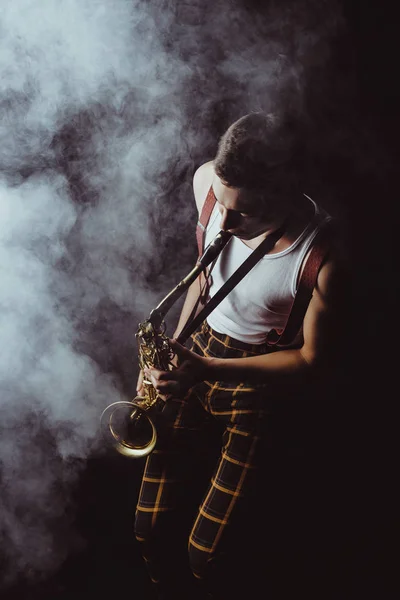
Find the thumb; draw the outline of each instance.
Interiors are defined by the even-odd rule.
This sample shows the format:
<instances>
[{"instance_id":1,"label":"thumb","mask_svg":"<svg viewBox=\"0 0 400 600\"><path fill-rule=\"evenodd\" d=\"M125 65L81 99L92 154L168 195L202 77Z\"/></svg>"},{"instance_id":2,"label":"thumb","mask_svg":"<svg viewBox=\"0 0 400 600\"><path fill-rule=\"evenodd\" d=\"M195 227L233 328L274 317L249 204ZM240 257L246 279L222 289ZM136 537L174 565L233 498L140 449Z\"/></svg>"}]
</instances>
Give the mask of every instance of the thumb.
<instances>
[{"instance_id":1,"label":"thumb","mask_svg":"<svg viewBox=\"0 0 400 600\"><path fill-rule=\"evenodd\" d=\"M172 349L178 357L181 361L190 357L191 353L186 347L181 344L176 340L172 339L170 339L170 345Z\"/></svg>"}]
</instances>

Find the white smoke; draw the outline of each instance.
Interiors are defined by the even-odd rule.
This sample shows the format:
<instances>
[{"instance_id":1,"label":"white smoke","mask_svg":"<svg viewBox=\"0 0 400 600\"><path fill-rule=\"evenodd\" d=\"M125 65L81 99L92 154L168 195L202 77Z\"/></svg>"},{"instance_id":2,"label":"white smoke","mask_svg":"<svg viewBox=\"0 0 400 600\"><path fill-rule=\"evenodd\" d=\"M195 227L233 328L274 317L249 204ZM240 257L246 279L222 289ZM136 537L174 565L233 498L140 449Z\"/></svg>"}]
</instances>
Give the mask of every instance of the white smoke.
<instances>
[{"instance_id":1,"label":"white smoke","mask_svg":"<svg viewBox=\"0 0 400 600\"><path fill-rule=\"evenodd\" d=\"M59 274L57 263L66 252L64 240L76 221L76 212L65 190L65 182L61 177L47 178L41 177L31 179L17 188L8 188L0 183L0 274L1 278L0 353L1 425L0 450L2 490L1 497L1 529L4 536L2 545L17 571L27 564L37 568L47 568L63 556L58 551L60 543L51 543L53 534L50 524L57 516L61 518L67 498L58 497L54 487L62 480L73 482L75 471L68 468L69 461L86 457L97 435L99 409L110 398L119 398L110 376L102 375L93 360L74 351L75 332L57 293ZM73 292L73 282L68 286Z\"/></svg>"},{"instance_id":2,"label":"white smoke","mask_svg":"<svg viewBox=\"0 0 400 600\"><path fill-rule=\"evenodd\" d=\"M0 511L1 545L10 568L9 579L29 568L39 571L55 569L68 551L69 540L57 540L55 534L62 526L69 500L68 487L79 471L76 459L86 459L97 440L101 410L109 403L122 398L113 376L102 373L96 361L79 350L80 333L76 327L95 317L96 306L105 298L124 308L145 312L150 304L145 289L133 289L132 268L145 262L151 251L146 200L159 192L154 182L158 169L164 169L174 149L172 140L180 137L179 107L177 100L161 112L153 125L155 110L182 78L178 65L164 54L152 20L139 3L66 0L61 2L20 0L3 4L0 25L1 118L0 127L0 263L1 280L0 349L1 426L0 451L2 489ZM69 177L83 167L72 160L63 169L54 139L81 111L90 110L96 105L105 106L111 118L94 119L95 127L82 133L80 148L87 159L83 175L87 186L98 193L98 203L85 209L72 198ZM121 109L130 91L137 118L130 121L121 116ZM71 235L81 252L78 257L71 243ZM54 488L65 485L64 496Z\"/></svg>"},{"instance_id":3,"label":"white smoke","mask_svg":"<svg viewBox=\"0 0 400 600\"><path fill-rule=\"evenodd\" d=\"M302 106L303 83L301 61L321 40L315 29L311 36L294 26L285 38L258 25L247 11L231 2L227 13L222 2L176 3L117 0L12 0L2 3L0 19L0 307L0 473L2 485L0 500L0 534L9 580L28 569L47 572L56 569L77 541L72 538L57 539L57 532L68 528L69 489L89 455L97 449L100 410L129 393L120 373L102 367L118 349L134 346L133 330L122 331L117 320L127 314L130 326L146 315L168 290L167 282L177 283L177 271L165 274L151 286L146 278L155 253L154 242L169 239L194 226L190 176L198 161L210 159L202 153L216 150L211 124L215 105L226 103L226 124L248 111L275 108L279 99ZM112 346L96 334L101 319L116 326ZM192 249L183 249L179 267L182 277ZM176 174L189 173L185 180L172 180Z\"/></svg>"}]
</instances>

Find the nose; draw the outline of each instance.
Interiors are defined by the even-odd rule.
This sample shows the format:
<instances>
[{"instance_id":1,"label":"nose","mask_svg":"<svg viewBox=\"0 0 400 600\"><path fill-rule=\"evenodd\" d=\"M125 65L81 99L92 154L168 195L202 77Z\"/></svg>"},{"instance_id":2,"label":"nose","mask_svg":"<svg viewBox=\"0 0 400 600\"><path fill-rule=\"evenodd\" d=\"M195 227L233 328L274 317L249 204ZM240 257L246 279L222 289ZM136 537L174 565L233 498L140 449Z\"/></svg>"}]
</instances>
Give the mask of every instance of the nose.
<instances>
[{"instance_id":1,"label":"nose","mask_svg":"<svg viewBox=\"0 0 400 600\"><path fill-rule=\"evenodd\" d=\"M240 216L238 212L227 209L224 207L220 207L221 218L220 225L220 230L227 231L234 228L239 224Z\"/></svg>"}]
</instances>

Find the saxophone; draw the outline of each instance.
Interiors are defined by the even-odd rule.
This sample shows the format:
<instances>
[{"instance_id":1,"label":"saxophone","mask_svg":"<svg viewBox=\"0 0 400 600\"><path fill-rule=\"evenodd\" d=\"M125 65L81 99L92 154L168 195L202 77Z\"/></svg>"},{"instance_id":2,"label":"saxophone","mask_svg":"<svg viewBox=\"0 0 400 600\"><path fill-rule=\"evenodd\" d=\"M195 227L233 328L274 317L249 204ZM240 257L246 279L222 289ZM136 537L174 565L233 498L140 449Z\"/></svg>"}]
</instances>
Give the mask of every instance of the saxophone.
<instances>
[{"instance_id":1,"label":"saxophone","mask_svg":"<svg viewBox=\"0 0 400 600\"><path fill-rule=\"evenodd\" d=\"M120 401L112 403L105 408L101 416L101 426L104 433L117 451L122 455L132 458L138 458L149 455L154 449L157 441L157 431L155 423L157 417L165 403L159 396L150 380L143 379L144 396L135 396L132 401ZM174 368L172 362L174 354L165 333L166 329L164 317L174 304L197 278L218 256L233 235L228 232L220 231L206 248L203 254L197 261L195 266L167 295L150 314L148 319L140 323L135 335L138 343L138 359L140 371L146 368L154 368L166 371Z\"/></svg>"}]
</instances>

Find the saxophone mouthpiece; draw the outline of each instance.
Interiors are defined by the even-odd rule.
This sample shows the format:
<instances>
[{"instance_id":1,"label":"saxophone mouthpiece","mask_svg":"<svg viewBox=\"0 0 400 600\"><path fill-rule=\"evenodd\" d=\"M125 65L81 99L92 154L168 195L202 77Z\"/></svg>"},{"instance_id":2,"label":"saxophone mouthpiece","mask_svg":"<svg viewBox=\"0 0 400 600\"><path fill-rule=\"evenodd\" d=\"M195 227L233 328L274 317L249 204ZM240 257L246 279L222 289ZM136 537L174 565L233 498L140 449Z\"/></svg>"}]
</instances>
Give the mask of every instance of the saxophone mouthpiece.
<instances>
[{"instance_id":1,"label":"saxophone mouthpiece","mask_svg":"<svg viewBox=\"0 0 400 600\"><path fill-rule=\"evenodd\" d=\"M206 248L202 256L198 259L197 264L198 264L205 268L217 258L220 253L232 237L232 234L226 231L221 230L210 243Z\"/></svg>"}]
</instances>

